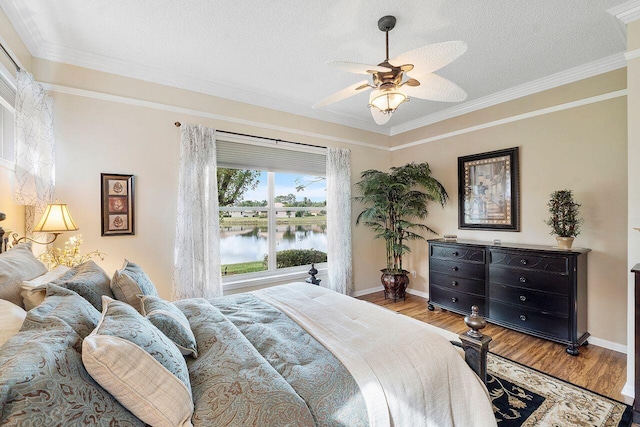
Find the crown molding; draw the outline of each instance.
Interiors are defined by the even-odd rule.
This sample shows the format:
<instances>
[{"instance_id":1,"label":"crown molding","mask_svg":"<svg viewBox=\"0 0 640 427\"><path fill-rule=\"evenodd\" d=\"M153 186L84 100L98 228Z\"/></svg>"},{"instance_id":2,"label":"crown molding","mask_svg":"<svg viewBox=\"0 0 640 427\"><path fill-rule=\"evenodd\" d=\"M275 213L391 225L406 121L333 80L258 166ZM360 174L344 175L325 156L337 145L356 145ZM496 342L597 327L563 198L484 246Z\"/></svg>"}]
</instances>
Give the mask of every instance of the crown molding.
<instances>
[{"instance_id":1,"label":"crown molding","mask_svg":"<svg viewBox=\"0 0 640 427\"><path fill-rule=\"evenodd\" d=\"M467 102L425 117L392 127L391 136L396 135L445 120L512 100L530 95L587 78L625 67L626 63L624 52L620 53L580 66L561 72L481 98Z\"/></svg>"},{"instance_id":2,"label":"crown molding","mask_svg":"<svg viewBox=\"0 0 640 427\"><path fill-rule=\"evenodd\" d=\"M442 134L400 145L391 148L392 152L448 138L514 122L569 109L600 102L628 95L627 89L620 90L599 95L549 107L493 121L488 122L473 126Z\"/></svg>"},{"instance_id":3,"label":"crown molding","mask_svg":"<svg viewBox=\"0 0 640 427\"><path fill-rule=\"evenodd\" d=\"M640 48L634 50L626 52L625 54L625 58L628 62L629 61L640 57Z\"/></svg>"},{"instance_id":4,"label":"crown molding","mask_svg":"<svg viewBox=\"0 0 640 427\"><path fill-rule=\"evenodd\" d=\"M640 0L631 0L616 6L607 9L607 12L616 18L625 25L629 23L640 19ZM626 33L626 27L625 29L625 35Z\"/></svg>"},{"instance_id":5,"label":"crown molding","mask_svg":"<svg viewBox=\"0 0 640 427\"><path fill-rule=\"evenodd\" d=\"M379 150L389 152L390 148L352 139L336 137L331 135L305 131L299 129L282 126L213 113L205 111L186 108L173 105L142 100L134 98L75 88L67 86L47 83L41 83L47 91L84 97L105 101L125 104L135 106L173 112L185 115L205 118L276 131L283 132L341 143L365 147Z\"/></svg>"},{"instance_id":6,"label":"crown molding","mask_svg":"<svg viewBox=\"0 0 640 427\"><path fill-rule=\"evenodd\" d=\"M2 5L2 9L9 19L21 39L33 57L37 55L39 47L43 44L44 40L36 25L32 21L28 13L23 13L25 8L22 1L15 0L3 0Z\"/></svg>"},{"instance_id":7,"label":"crown molding","mask_svg":"<svg viewBox=\"0 0 640 427\"><path fill-rule=\"evenodd\" d=\"M68 48L45 41L40 44L35 56L50 61L64 63L113 74L178 88L262 107L319 120L328 121L333 123L388 136L390 132L389 127L381 127L369 120L363 120L326 111L314 110L309 106L300 104L294 101L254 92L182 74L91 53Z\"/></svg>"},{"instance_id":8,"label":"crown molding","mask_svg":"<svg viewBox=\"0 0 640 427\"><path fill-rule=\"evenodd\" d=\"M387 136L393 136L478 110L617 69L626 66L625 56L622 52L611 56L478 99L396 126L380 126L371 121L324 110L316 110L288 99L254 92L194 77L117 59L68 48L45 41L35 25L31 21L29 13L21 0L2 0L2 8L32 55L46 60L63 63L201 93L305 117L329 122ZM606 11L619 22L628 23L640 18L640 0L632 0ZM619 29L621 37L626 41L626 28L623 24ZM635 57L627 53L627 59Z\"/></svg>"}]
</instances>

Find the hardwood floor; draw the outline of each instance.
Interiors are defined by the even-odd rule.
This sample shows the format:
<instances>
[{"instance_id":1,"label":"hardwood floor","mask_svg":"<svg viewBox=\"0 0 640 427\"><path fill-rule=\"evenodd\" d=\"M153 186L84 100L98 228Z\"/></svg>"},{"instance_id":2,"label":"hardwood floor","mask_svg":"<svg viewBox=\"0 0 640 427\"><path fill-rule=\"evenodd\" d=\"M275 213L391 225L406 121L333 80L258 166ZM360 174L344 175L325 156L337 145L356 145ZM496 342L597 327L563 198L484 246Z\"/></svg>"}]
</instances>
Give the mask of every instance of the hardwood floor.
<instances>
[{"instance_id":1,"label":"hardwood floor","mask_svg":"<svg viewBox=\"0 0 640 427\"><path fill-rule=\"evenodd\" d=\"M489 323L482 332L493 338L490 348L492 352L614 399L624 401L621 391L626 381L626 354L591 345L581 347L579 356L575 357L567 354L565 345L537 338L495 325ZM391 300L385 300L382 291L366 295L359 298L459 334L468 330L463 320L463 316L436 308L434 312L427 311L427 299L407 294L406 301L399 301L395 303Z\"/></svg>"}]
</instances>

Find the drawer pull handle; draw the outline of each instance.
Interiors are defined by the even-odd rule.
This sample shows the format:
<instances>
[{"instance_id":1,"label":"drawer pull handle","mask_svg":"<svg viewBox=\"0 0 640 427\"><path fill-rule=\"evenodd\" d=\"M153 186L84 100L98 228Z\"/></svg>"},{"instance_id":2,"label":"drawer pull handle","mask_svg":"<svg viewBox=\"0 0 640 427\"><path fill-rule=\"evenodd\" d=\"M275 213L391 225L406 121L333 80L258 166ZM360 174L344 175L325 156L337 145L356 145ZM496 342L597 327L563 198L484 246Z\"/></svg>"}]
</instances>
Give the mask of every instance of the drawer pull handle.
<instances>
[{"instance_id":1,"label":"drawer pull handle","mask_svg":"<svg viewBox=\"0 0 640 427\"><path fill-rule=\"evenodd\" d=\"M452 267L453 272L454 271L458 271L458 267L457 266L453 266L455 267Z\"/></svg>"},{"instance_id":2,"label":"drawer pull handle","mask_svg":"<svg viewBox=\"0 0 640 427\"><path fill-rule=\"evenodd\" d=\"M452 281L452 286L458 286L458 282L456 281Z\"/></svg>"},{"instance_id":3,"label":"drawer pull handle","mask_svg":"<svg viewBox=\"0 0 640 427\"><path fill-rule=\"evenodd\" d=\"M455 252L453 252L452 255L454 256L458 256L459 255L457 251Z\"/></svg>"},{"instance_id":4,"label":"drawer pull handle","mask_svg":"<svg viewBox=\"0 0 640 427\"><path fill-rule=\"evenodd\" d=\"M525 300L526 302L527 298L525 295L520 295L519 297L520 301L524 302Z\"/></svg>"},{"instance_id":5,"label":"drawer pull handle","mask_svg":"<svg viewBox=\"0 0 640 427\"><path fill-rule=\"evenodd\" d=\"M528 280L524 277L520 277L519 280L521 283L524 283Z\"/></svg>"},{"instance_id":6,"label":"drawer pull handle","mask_svg":"<svg viewBox=\"0 0 640 427\"><path fill-rule=\"evenodd\" d=\"M527 265L528 261L525 259L521 259L520 262L522 265Z\"/></svg>"},{"instance_id":7,"label":"drawer pull handle","mask_svg":"<svg viewBox=\"0 0 640 427\"><path fill-rule=\"evenodd\" d=\"M452 297L451 299L453 303L454 303L458 302L458 298L456 297Z\"/></svg>"},{"instance_id":8,"label":"drawer pull handle","mask_svg":"<svg viewBox=\"0 0 640 427\"><path fill-rule=\"evenodd\" d=\"M527 319L528 318L524 315L520 315L520 320L522 321L526 321Z\"/></svg>"}]
</instances>

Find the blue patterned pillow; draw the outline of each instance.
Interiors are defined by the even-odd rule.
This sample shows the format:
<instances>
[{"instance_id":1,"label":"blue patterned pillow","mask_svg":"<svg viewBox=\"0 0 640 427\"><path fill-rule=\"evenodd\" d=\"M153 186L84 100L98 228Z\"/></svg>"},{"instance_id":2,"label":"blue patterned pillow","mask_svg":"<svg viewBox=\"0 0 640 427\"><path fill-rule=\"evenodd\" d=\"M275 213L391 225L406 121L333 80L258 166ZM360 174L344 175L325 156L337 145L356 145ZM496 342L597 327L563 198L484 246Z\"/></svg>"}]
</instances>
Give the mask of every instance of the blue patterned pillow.
<instances>
[{"instance_id":1,"label":"blue patterned pillow","mask_svg":"<svg viewBox=\"0 0 640 427\"><path fill-rule=\"evenodd\" d=\"M183 355L190 355L197 359L197 347L195 337L190 327L189 322L183 312L181 311L172 303L155 296L148 296L140 295L141 303L141 314L147 318L150 322L164 333L168 338L172 340L180 350Z\"/></svg>"},{"instance_id":2,"label":"blue patterned pillow","mask_svg":"<svg viewBox=\"0 0 640 427\"><path fill-rule=\"evenodd\" d=\"M82 339L72 328L57 318L49 318L47 322L34 324L36 328L20 332L7 341L0 352L0 425L48 426L61 425L95 425L131 427L145 425L126 409L112 396L94 381L84 368L81 358L80 350Z\"/></svg>"},{"instance_id":3,"label":"blue patterned pillow","mask_svg":"<svg viewBox=\"0 0 640 427\"><path fill-rule=\"evenodd\" d=\"M85 299L73 291L53 284L48 284L43 287L46 289L46 296L43 302L38 306L28 312L24 323L21 330L27 330L41 327L41 323L45 325L50 322L50 318L56 318L68 325L83 339L92 332L98 324L100 317L100 313Z\"/></svg>"},{"instance_id":4,"label":"blue patterned pillow","mask_svg":"<svg viewBox=\"0 0 640 427\"><path fill-rule=\"evenodd\" d=\"M66 273L58 279L51 283L73 291L80 295L88 301L100 312L102 311L102 301L101 299L103 295L112 298L113 294L110 287L110 279L104 270L93 261L90 260L80 265L72 268Z\"/></svg>"},{"instance_id":5,"label":"blue patterned pillow","mask_svg":"<svg viewBox=\"0 0 640 427\"><path fill-rule=\"evenodd\" d=\"M82 358L86 369L95 380L115 397L123 405L144 422L154 426L189 425L193 412L193 406L188 369L184 358L176 346L158 329L127 303L103 297L104 310L98 327L82 342Z\"/></svg>"},{"instance_id":6,"label":"blue patterned pillow","mask_svg":"<svg viewBox=\"0 0 640 427\"><path fill-rule=\"evenodd\" d=\"M141 302L137 295L144 295L159 296L154 284L140 266L125 259L125 263L121 269L116 271L111 281L111 289L114 295L117 300L126 302L132 306L141 314Z\"/></svg>"}]
</instances>

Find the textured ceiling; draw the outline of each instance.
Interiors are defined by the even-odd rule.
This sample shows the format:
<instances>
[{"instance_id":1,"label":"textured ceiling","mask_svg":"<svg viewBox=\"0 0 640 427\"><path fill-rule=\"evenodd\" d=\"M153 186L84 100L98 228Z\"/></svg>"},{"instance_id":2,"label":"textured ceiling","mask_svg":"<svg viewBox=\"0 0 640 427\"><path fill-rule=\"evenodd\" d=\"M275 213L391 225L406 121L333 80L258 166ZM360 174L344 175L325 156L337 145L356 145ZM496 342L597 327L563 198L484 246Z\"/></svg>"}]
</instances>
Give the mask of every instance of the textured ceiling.
<instances>
[{"instance_id":1,"label":"textured ceiling","mask_svg":"<svg viewBox=\"0 0 640 427\"><path fill-rule=\"evenodd\" d=\"M390 32L390 57L429 44L451 40L462 40L468 44L468 50L461 58L437 72L467 90L469 106L493 94L619 54L625 50L624 33L607 10L625 0L536 0L532 1L422 0L388 1L373 0L327 1L285 0L266 2L203 0L181 1L145 0L0 0L0 5L34 56L162 83L365 129L391 134L410 129L458 104L413 99L402 106L383 128L374 124L367 107L367 95L361 94L319 110L310 107L332 93L357 82L364 77L330 68L326 63L338 60L376 64L384 60L384 33L377 29L377 19L388 14L398 17L396 28Z\"/></svg>"}]
</instances>

